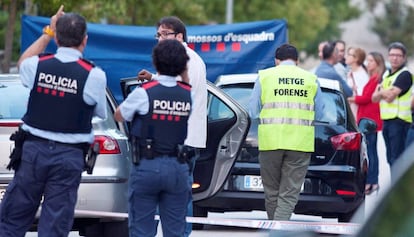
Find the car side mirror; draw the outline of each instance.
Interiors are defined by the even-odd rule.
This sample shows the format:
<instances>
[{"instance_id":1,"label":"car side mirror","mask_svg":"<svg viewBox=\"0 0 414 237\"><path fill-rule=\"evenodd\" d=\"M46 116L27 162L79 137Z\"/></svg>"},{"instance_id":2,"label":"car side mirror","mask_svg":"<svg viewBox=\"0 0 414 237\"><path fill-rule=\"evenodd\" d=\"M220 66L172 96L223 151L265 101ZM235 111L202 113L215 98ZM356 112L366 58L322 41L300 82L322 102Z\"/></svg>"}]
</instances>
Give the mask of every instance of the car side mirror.
<instances>
[{"instance_id":1,"label":"car side mirror","mask_svg":"<svg viewBox=\"0 0 414 237\"><path fill-rule=\"evenodd\" d=\"M358 126L360 131L365 134L371 133L376 131L377 129L377 125L375 121L371 119L367 118L362 118L359 122Z\"/></svg>"}]
</instances>

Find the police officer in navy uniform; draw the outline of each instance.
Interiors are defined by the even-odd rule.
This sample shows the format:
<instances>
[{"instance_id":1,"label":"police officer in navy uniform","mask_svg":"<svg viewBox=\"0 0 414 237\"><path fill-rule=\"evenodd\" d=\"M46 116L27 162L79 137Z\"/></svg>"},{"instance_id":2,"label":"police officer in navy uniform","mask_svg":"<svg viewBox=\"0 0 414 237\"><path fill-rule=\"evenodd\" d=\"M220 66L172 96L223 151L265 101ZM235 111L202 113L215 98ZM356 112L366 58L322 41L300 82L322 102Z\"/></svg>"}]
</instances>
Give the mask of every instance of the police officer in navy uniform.
<instances>
[{"instance_id":1,"label":"police officer in navy uniform","mask_svg":"<svg viewBox=\"0 0 414 237\"><path fill-rule=\"evenodd\" d=\"M43 33L22 55L18 63L20 75L23 85L31 89L27 110L23 118L22 128L27 134L23 144L21 162L12 181L7 188L4 198L1 203L0 224L0 236L23 236L33 223L36 213L41 202L42 206L38 226L38 236L68 236L72 227L78 188L85 165L85 151L94 138L91 121L94 114L105 120L106 116L106 99L105 95L106 81L106 75L102 70L82 58L82 53L86 45L87 40L85 19L76 13L63 13L63 5L57 12L51 19L50 25L45 27ZM53 37L58 47L56 54L44 55L39 55L47 46Z\"/></svg>"},{"instance_id":2,"label":"police officer in navy uniform","mask_svg":"<svg viewBox=\"0 0 414 237\"><path fill-rule=\"evenodd\" d=\"M135 161L131 171L129 182L129 226L130 236L148 237L156 236L156 227L154 217L158 206L164 236L168 237L177 236L183 237L186 224L186 215L188 199L192 188L188 182L189 168L187 161L180 150L187 135L187 123L191 108L191 85L176 80L178 75L182 75L186 78L186 66L189 58L183 45L175 40L165 40L160 42L154 47L152 56L154 66L159 74L154 80L144 83L141 87L137 87L116 110L114 118L118 121L132 121L133 135L138 141L138 147L141 159Z\"/></svg>"}]
</instances>

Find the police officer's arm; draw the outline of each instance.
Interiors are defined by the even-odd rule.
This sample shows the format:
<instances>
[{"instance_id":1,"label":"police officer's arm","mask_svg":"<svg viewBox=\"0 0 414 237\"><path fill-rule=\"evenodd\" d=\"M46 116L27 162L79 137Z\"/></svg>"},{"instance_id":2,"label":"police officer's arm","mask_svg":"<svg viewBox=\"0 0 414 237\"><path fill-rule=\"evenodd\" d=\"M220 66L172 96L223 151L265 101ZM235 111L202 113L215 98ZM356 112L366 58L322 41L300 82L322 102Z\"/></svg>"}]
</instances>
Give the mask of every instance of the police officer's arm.
<instances>
[{"instance_id":1,"label":"police officer's arm","mask_svg":"<svg viewBox=\"0 0 414 237\"><path fill-rule=\"evenodd\" d=\"M149 81L153 79L154 75L145 69L143 69L138 73L137 77L139 81L141 81L145 80Z\"/></svg>"},{"instance_id":2,"label":"police officer's arm","mask_svg":"<svg viewBox=\"0 0 414 237\"><path fill-rule=\"evenodd\" d=\"M19 67L22 61L27 58L32 56L37 55L43 52L53 37L54 36L44 33L31 45L30 45L20 57L17 63L18 68ZM64 14L63 7L65 6L61 5L57 12L54 16L51 17L49 28L53 32L55 32L57 19Z\"/></svg>"},{"instance_id":3,"label":"police officer's arm","mask_svg":"<svg viewBox=\"0 0 414 237\"><path fill-rule=\"evenodd\" d=\"M118 107L115 112L114 115L115 120L119 122L121 122L125 121L123 117L122 116L121 111L120 113L120 108Z\"/></svg>"},{"instance_id":4,"label":"police officer's arm","mask_svg":"<svg viewBox=\"0 0 414 237\"><path fill-rule=\"evenodd\" d=\"M149 109L149 101L148 96L146 92L143 88L137 87L131 92L123 102L119 105L114 114L114 116L115 120L120 122L125 121L132 121L132 120L136 114L144 114L148 113Z\"/></svg>"}]
</instances>

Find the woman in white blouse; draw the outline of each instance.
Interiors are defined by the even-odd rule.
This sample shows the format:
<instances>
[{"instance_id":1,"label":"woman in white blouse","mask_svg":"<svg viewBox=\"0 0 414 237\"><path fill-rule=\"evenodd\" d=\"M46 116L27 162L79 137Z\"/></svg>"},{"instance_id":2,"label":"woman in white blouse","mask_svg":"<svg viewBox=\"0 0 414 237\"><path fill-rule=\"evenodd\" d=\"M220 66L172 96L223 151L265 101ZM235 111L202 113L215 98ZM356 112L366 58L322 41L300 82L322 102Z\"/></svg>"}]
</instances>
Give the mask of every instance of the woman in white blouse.
<instances>
[{"instance_id":1,"label":"woman in white blouse","mask_svg":"<svg viewBox=\"0 0 414 237\"><path fill-rule=\"evenodd\" d=\"M361 48L353 47L349 47L347 51L347 55L346 56L345 61L349 68L349 72L347 76L347 82L349 86L353 89L353 96L361 95L364 87L369 80L369 76L365 67L364 63L366 55L365 51ZM351 109L355 118L356 118L358 106L354 102L350 103Z\"/></svg>"}]
</instances>

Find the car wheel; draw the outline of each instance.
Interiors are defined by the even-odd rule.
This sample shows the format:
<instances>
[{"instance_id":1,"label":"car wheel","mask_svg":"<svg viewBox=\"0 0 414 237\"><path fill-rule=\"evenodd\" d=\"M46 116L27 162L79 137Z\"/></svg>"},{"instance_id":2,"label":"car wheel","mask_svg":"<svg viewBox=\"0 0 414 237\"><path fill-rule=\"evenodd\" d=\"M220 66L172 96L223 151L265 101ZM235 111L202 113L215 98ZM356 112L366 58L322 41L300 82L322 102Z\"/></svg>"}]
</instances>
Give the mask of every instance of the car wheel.
<instances>
[{"instance_id":1,"label":"car wheel","mask_svg":"<svg viewBox=\"0 0 414 237\"><path fill-rule=\"evenodd\" d=\"M193 216L196 217L207 217L208 213L207 209L193 204ZM192 225L192 229L195 230L202 230L204 228L204 224L193 223Z\"/></svg>"}]
</instances>

